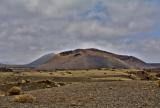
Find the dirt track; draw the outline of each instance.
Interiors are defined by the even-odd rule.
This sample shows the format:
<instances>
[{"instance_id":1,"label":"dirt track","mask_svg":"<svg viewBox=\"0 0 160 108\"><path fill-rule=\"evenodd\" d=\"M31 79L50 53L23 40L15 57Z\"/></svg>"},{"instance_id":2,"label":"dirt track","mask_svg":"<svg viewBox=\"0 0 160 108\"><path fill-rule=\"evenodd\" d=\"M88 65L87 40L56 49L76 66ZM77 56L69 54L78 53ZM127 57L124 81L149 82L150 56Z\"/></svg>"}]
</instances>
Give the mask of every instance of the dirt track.
<instances>
[{"instance_id":1,"label":"dirt track","mask_svg":"<svg viewBox=\"0 0 160 108\"><path fill-rule=\"evenodd\" d=\"M12 97L0 97L0 108L160 108L160 90L155 83L156 82L140 81L115 81L113 82L102 82L80 83L75 83L64 86L57 88L46 89L33 91L28 92L30 93L37 98L36 102L35 102L31 104L22 104L11 102Z\"/></svg>"}]
</instances>

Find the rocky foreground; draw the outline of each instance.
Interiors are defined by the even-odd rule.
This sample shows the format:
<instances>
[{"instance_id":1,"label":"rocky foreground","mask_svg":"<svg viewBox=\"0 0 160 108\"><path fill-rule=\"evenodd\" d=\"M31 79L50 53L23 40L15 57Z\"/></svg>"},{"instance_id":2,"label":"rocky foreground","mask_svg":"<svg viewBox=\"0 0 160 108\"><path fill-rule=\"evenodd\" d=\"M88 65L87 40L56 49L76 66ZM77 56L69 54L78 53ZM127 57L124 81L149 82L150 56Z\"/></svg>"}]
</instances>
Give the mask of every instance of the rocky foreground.
<instances>
[{"instance_id":1,"label":"rocky foreground","mask_svg":"<svg viewBox=\"0 0 160 108\"><path fill-rule=\"evenodd\" d=\"M114 81L110 82L102 82L80 83L67 84L69 85L47 89L36 90L27 92L28 93L36 97L37 98L35 102L31 103L17 103L12 101L13 96L10 96L0 97L0 108L160 108L160 89L156 84L155 82L143 81Z\"/></svg>"}]
</instances>

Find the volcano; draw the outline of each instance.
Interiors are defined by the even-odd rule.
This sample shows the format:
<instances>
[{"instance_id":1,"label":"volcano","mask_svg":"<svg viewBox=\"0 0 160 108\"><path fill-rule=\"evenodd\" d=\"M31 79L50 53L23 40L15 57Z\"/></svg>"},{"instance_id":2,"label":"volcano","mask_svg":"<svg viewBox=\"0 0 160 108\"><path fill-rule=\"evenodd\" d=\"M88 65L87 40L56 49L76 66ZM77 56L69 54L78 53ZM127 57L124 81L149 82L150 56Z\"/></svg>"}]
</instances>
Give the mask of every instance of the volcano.
<instances>
[{"instance_id":1,"label":"volcano","mask_svg":"<svg viewBox=\"0 0 160 108\"><path fill-rule=\"evenodd\" d=\"M137 68L151 68L151 65L133 56L120 55L105 51L93 48L89 48L91 49L79 49L67 51L52 55L46 57L47 56L45 56L42 57L43 59L40 58L41 63L37 65L37 63L36 61L32 62L30 65L31 66L36 62L36 66L35 64L34 67L35 69L46 70L57 70L55 69L70 70L89 69L108 68L122 69ZM46 60L45 57L47 58ZM46 62L43 62L44 61Z\"/></svg>"}]
</instances>

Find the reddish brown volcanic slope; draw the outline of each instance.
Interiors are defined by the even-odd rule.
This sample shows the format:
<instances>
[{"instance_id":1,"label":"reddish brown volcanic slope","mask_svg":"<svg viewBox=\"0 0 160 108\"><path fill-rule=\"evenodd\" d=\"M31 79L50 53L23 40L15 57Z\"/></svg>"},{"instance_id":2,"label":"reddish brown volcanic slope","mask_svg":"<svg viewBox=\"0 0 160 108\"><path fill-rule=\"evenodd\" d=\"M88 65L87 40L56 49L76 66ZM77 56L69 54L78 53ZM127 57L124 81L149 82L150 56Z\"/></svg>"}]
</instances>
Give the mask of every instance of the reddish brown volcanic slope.
<instances>
[{"instance_id":1,"label":"reddish brown volcanic slope","mask_svg":"<svg viewBox=\"0 0 160 108\"><path fill-rule=\"evenodd\" d=\"M89 69L106 68L145 68L149 65L148 64L136 58L137 57L127 56L119 55L104 51L103 51L96 49L90 48L92 49L79 49L72 51L68 51L60 53L55 55L49 60L44 64L41 65L36 68L39 69L50 70L61 69Z\"/></svg>"}]
</instances>

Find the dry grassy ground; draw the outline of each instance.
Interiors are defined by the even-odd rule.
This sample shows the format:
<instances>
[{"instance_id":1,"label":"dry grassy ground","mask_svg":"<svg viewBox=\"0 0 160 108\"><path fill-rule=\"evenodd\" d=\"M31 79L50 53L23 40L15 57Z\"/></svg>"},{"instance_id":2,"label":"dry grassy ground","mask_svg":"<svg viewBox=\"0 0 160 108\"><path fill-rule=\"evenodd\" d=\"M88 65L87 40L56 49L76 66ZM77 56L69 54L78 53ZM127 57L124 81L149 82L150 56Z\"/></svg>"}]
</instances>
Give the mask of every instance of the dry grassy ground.
<instances>
[{"instance_id":1,"label":"dry grassy ground","mask_svg":"<svg viewBox=\"0 0 160 108\"><path fill-rule=\"evenodd\" d=\"M151 72L147 73L141 70L137 70L133 69L128 70L122 69L124 70L108 69L101 69L99 70L79 70L75 71L71 70L66 71L48 72L37 72L35 71L19 73L15 72L10 72L6 73L4 72L0 73L0 108L76 108L133 108L160 108L160 89L157 85L156 80L159 79L155 76L160 73ZM6 92L13 86L18 86L22 87L23 93L33 95L37 99L32 103L18 103L12 101L14 96L5 96Z\"/></svg>"}]
</instances>

